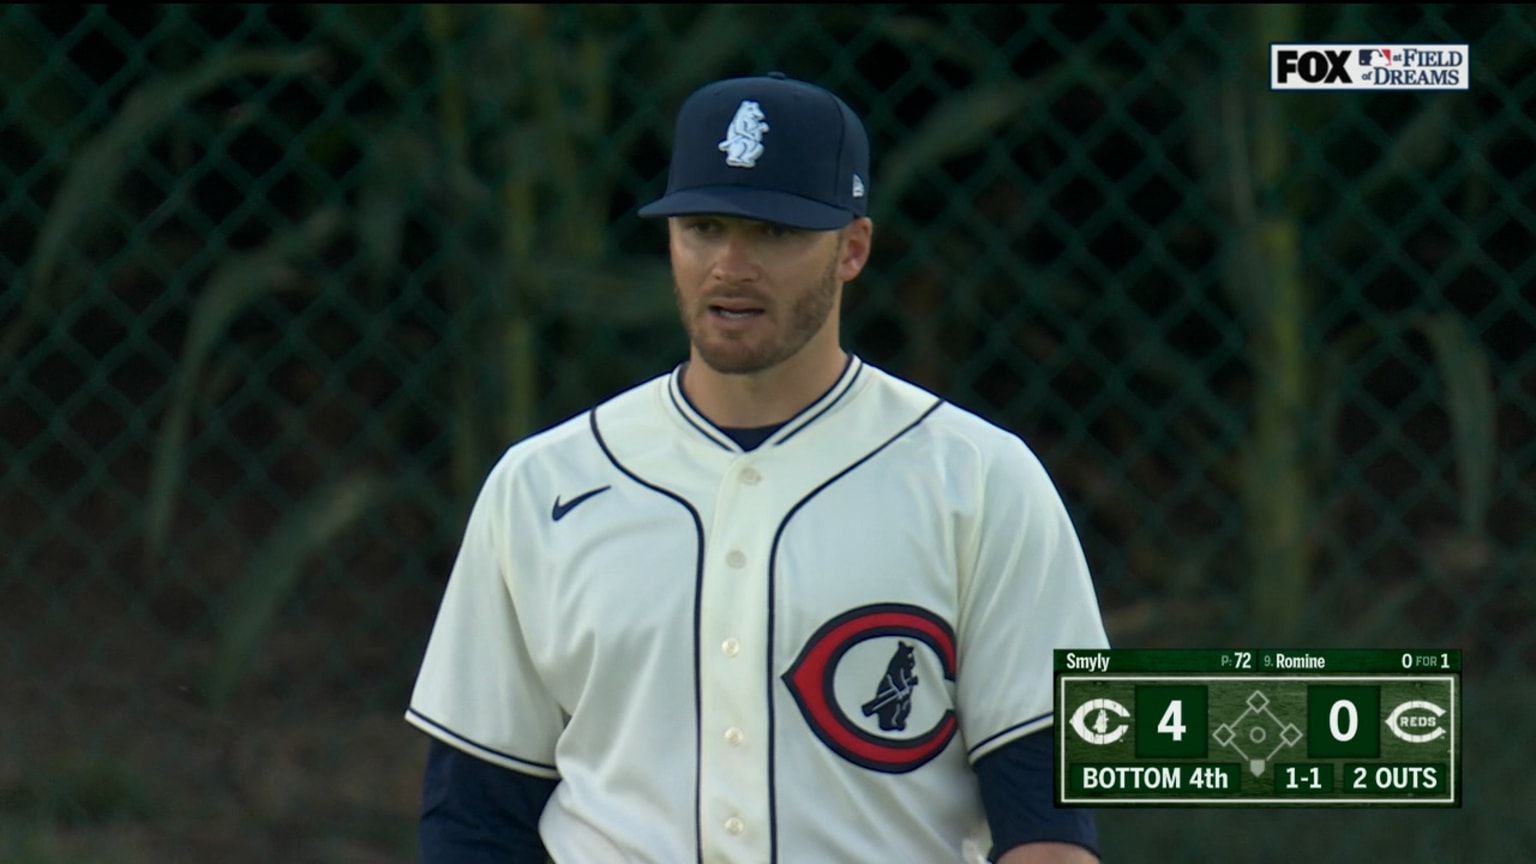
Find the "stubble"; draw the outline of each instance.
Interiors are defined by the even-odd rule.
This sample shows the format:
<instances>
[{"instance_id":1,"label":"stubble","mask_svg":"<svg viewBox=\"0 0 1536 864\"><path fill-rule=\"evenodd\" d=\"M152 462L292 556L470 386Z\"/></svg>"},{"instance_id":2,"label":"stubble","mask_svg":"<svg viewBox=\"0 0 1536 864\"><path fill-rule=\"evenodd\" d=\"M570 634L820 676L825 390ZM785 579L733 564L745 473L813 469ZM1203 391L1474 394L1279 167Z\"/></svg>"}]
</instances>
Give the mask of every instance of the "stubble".
<instances>
[{"instance_id":1,"label":"stubble","mask_svg":"<svg viewBox=\"0 0 1536 864\"><path fill-rule=\"evenodd\" d=\"M680 288L674 283L674 293L686 332L701 361L718 373L729 375L750 375L770 369L796 355L826 324L838 297L837 271L844 241L840 237L834 254L817 282L793 298L785 316L780 320L771 322L776 328L765 341L711 334L708 298L698 298L691 307L683 298Z\"/></svg>"}]
</instances>

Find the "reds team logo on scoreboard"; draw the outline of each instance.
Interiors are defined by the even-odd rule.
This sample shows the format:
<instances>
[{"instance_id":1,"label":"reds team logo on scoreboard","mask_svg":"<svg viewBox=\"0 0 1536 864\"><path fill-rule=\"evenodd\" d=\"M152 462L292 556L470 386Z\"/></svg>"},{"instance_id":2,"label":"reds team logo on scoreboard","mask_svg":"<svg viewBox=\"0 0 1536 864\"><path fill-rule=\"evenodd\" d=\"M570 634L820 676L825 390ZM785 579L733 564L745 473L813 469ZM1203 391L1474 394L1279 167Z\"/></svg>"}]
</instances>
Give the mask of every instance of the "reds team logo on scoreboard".
<instances>
[{"instance_id":1,"label":"reds team logo on scoreboard","mask_svg":"<svg viewBox=\"0 0 1536 864\"><path fill-rule=\"evenodd\" d=\"M1272 43L1270 47L1270 86L1272 90L1468 90L1470 83L1470 50L1467 44L1419 44L1401 45L1362 43L1321 44Z\"/></svg>"}]
</instances>

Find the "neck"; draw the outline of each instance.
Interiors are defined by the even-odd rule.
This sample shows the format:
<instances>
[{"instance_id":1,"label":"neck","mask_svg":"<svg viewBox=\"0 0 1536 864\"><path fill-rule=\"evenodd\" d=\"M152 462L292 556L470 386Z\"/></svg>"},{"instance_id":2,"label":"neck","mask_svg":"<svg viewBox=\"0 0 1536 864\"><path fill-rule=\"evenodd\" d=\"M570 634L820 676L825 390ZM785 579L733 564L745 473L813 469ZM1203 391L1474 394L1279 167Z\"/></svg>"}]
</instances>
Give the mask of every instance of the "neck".
<instances>
[{"instance_id":1,"label":"neck","mask_svg":"<svg viewBox=\"0 0 1536 864\"><path fill-rule=\"evenodd\" d=\"M697 410L717 426L724 428L754 428L785 422L803 410L830 389L845 369L848 357L836 343L814 352L811 345L795 356L769 369L749 374L727 375L710 368L695 353L683 374L682 385L684 392Z\"/></svg>"}]
</instances>

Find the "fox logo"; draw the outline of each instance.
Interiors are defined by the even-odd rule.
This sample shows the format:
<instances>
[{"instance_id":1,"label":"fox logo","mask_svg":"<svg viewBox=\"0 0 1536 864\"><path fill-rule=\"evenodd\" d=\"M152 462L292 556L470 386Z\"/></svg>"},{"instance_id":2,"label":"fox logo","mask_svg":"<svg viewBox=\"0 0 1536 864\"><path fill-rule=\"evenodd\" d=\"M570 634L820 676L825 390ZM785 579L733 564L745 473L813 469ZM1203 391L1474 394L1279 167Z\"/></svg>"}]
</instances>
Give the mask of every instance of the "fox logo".
<instances>
[{"instance_id":1,"label":"fox logo","mask_svg":"<svg viewBox=\"0 0 1536 864\"><path fill-rule=\"evenodd\" d=\"M728 128L725 139L719 142L718 149L727 154L726 164L736 167L751 168L764 151L762 135L770 129L760 105L756 101L742 100Z\"/></svg>"},{"instance_id":2,"label":"fox logo","mask_svg":"<svg viewBox=\"0 0 1536 864\"><path fill-rule=\"evenodd\" d=\"M861 706L865 717L877 714L880 728L884 731L905 731L906 720L911 712L912 691L920 681L914 673L915 667L914 649L911 644L903 641L899 643L889 663L884 677L873 699Z\"/></svg>"}]
</instances>

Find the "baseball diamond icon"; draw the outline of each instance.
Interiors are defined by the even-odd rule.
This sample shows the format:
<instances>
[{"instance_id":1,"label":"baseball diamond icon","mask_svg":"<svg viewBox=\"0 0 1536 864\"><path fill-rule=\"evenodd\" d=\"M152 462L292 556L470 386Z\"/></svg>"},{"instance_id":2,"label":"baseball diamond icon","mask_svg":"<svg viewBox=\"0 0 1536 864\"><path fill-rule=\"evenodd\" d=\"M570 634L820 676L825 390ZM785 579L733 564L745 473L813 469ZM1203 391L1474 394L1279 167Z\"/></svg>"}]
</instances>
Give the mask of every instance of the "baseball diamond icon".
<instances>
[{"instance_id":1,"label":"baseball diamond icon","mask_svg":"<svg viewBox=\"0 0 1536 864\"><path fill-rule=\"evenodd\" d=\"M1282 721L1269 709L1270 699L1261 691L1255 690L1246 701L1247 707L1238 717L1217 727L1212 736L1219 745L1233 749L1248 762L1250 769L1255 776L1262 775L1268 762L1283 748L1293 746L1304 737L1300 730L1293 724Z\"/></svg>"}]
</instances>

